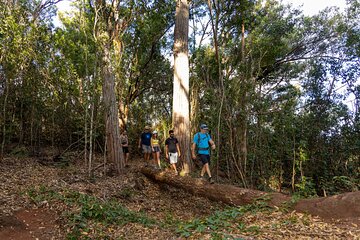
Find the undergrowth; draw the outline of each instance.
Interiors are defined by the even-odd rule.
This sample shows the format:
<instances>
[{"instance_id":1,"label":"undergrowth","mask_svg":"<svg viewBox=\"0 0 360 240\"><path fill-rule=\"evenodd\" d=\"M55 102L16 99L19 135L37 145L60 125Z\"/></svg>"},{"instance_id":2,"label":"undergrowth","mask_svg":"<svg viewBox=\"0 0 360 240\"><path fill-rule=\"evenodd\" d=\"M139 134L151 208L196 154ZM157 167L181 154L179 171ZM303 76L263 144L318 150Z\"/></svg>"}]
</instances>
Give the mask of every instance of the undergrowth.
<instances>
[{"instance_id":1,"label":"undergrowth","mask_svg":"<svg viewBox=\"0 0 360 240\"><path fill-rule=\"evenodd\" d=\"M211 239L238 239L227 233L230 232L251 232L254 236L260 232L260 228L257 226L247 226L241 219L246 213L250 213L254 214L260 211L272 211L272 210L263 199L259 199L255 203L239 207L230 207L224 210L215 212L207 218L201 219L196 218L191 221L187 222L183 222L178 225L177 232L181 237L187 238L192 236L196 234L206 233L211 235Z\"/></svg>"},{"instance_id":2,"label":"undergrowth","mask_svg":"<svg viewBox=\"0 0 360 240\"><path fill-rule=\"evenodd\" d=\"M200 234L210 234L212 239L237 239L228 234L231 232L250 232L254 235L258 234L261 229L257 226L247 226L242 220L242 216L247 213L255 214L260 211L273 211L268 206L265 199L259 199L256 203L239 207L230 207L224 210L215 212L211 215L205 218L196 218L190 221L183 222L169 213L162 221L157 221L148 217L145 213L131 211L114 200L109 200L105 201L92 196L74 191L57 191L43 186L38 188L34 188L27 191L27 195L36 203L56 201L60 201L68 206L69 211L64 213L71 230L66 238L71 239L91 239L87 233L96 231L98 236L102 239L107 239L105 230L112 225L124 226L128 223L138 223L150 228L156 226L162 229L173 230L182 238L195 237ZM99 226L99 229L94 229L94 226Z\"/></svg>"},{"instance_id":3,"label":"undergrowth","mask_svg":"<svg viewBox=\"0 0 360 240\"><path fill-rule=\"evenodd\" d=\"M90 230L88 223L90 222L101 223L102 226L107 226L115 224L122 226L128 223L138 223L148 227L155 224L155 220L148 218L145 213L132 211L121 205L115 200L104 201L93 196L73 191L58 192L41 186L38 190L32 189L27 192L28 196L36 203L39 203L43 201L60 201L67 205L71 209L75 209L77 210L65 213L67 219L72 230L67 237L69 239L87 239L87 234Z\"/></svg>"}]
</instances>

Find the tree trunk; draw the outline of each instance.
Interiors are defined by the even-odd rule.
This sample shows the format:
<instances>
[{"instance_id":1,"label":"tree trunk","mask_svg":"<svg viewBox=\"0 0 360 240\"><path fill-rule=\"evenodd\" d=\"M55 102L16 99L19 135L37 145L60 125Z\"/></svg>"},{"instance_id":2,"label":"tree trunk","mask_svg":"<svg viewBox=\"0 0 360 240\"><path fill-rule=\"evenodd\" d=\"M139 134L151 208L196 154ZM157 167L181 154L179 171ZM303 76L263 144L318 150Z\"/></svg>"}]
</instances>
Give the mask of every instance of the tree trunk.
<instances>
[{"instance_id":1,"label":"tree trunk","mask_svg":"<svg viewBox=\"0 0 360 240\"><path fill-rule=\"evenodd\" d=\"M181 150L183 170L186 174L190 172L192 168L192 164L190 152L190 130L189 107L190 109L189 100L189 70L188 47L189 17L189 8L187 0L177 0L176 13L175 18L176 18L174 34L174 72L173 95L173 113L172 120L175 133L179 141Z\"/></svg>"},{"instance_id":2,"label":"tree trunk","mask_svg":"<svg viewBox=\"0 0 360 240\"><path fill-rule=\"evenodd\" d=\"M120 119L119 117L120 123L120 128L124 130L124 129L128 128L127 127L129 112L129 105L126 101L126 103L123 101L119 101L119 109ZM121 97L121 94L120 95Z\"/></svg>"},{"instance_id":3,"label":"tree trunk","mask_svg":"<svg viewBox=\"0 0 360 240\"><path fill-rule=\"evenodd\" d=\"M103 53L102 58L103 95L103 99L105 108L105 113L106 149L106 160L109 162L114 164L118 173L124 168L124 159L122 149L120 142L119 119L119 111L115 91L115 84L116 68L115 64L119 64L121 60L123 48L122 50L121 36L127 27L132 17L132 9L130 8L124 16L121 12L122 8L119 0L111 1L111 5L106 1L96 1L94 5L96 14L99 14L99 28L94 33L94 35L101 45Z\"/></svg>"},{"instance_id":4,"label":"tree trunk","mask_svg":"<svg viewBox=\"0 0 360 240\"><path fill-rule=\"evenodd\" d=\"M90 84L89 82L91 92L89 92L90 100L90 120L89 139L89 146L88 165L88 170L89 176L91 175L93 152L93 139L94 125L95 119L94 121L95 105L95 100L97 95L95 89L95 84L97 77L97 66L98 58L98 54L96 51L95 56L95 62L93 72L93 78L89 78L90 80Z\"/></svg>"},{"instance_id":5,"label":"tree trunk","mask_svg":"<svg viewBox=\"0 0 360 240\"><path fill-rule=\"evenodd\" d=\"M248 117L247 100L247 96L248 94L246 90L245 92L243 92L240 98L240 109L242 110L242 114L240 114L239 119L240 126L239 131L239 142L240 158L238 164L242 172L243 173L241 177L243 182L244 182L244 187L247 187L246 174L247 176L247 157L248 153L247 148L247 143ZM241 63L245 65L245 25L243 21L242 23L241 46ZM246 83L241 85L246 86L247 84L248 79L246 77L242 80Z\"/></svg>"},{"instance_id":6,"label":"tree trunk","mask_svg":"<svg viewBox=\"0 0 360 240\"><path fill-rule=\"evenodd\" d=\"M120 173L120 169L123 169L124 165L122 149L120 143L119 120L118 115L118 111L115 93L115 75L113 71L112 66L110 54L110 44L105 44L103 51L103 98L105 109L105 118L107 153L107 160L115 165L117 172Z\"/></svg>"},{"instance_id":7,"label":"tree trunk","mask_svg":"<svg viewBox=\"0 0 360 240\"><path fill-rule=\"evenodd\" d=\"M295 135L293 132L293 157L292 174L292 178L291 180L292 192L296 191L295 190L295 184L296 168L296 148Z\"/></svg>"},{"instance_id":8,"label":"tree trunk","mask_svg":"<svg viewBox=\"0 0 360 240\"><path fill-rule=\"evenodd\" d=\"M280 206L282 202L290 200L290 198L285 195L278 193L271 193L271 194L255 190L240 188L231 185L219 184L210 184L209 182L199 179L188 177L179 177L172 174L164 174L157 170L150 168L144 167L140 170L145 176L158 182L165 183L175 187L180 188L195 195L207 198L214 201L219 201L231 205L237 206L249 204L253 202L257 199L261 197L265 197L270 196L271 198L269 204L272 206Z\"/></svg>"},{"instance_id":9,"label":"tree trunk","mask_svg":"<svg viewBox=\"0 0 360 240\"><path fill-rule=\"evenodd\" d=\"M200 111L199 100L199 88L198 84L193 82L191 88L191 106L190 104L191 114L190 118L191 120L191 136L196 133L197 129L196 125L197 126L199 126L198 115L199 109Z\"/></svg>"},{"instance_id":10,"label":"tree trunk","mask_svg":"<svg viewBox=\"0 0 360 240\"><path fill-rule=\"evenodd\" d=\"M2 161L2 159L4 155L4 150L6 135L6 123L7 101L9 94L9 81L6 81L5 86L5 94L3 106L3 117L2 122L3 126L2 131L3 132L2 135L1 152L0 156Z\"/></svg>"},{"instance_id":11,"label":"tree trunk","mask_svg":"<svg viewBox=\"0 0 360 240\"><path fill-rule=\"evenodd\" d=\"M157 182L164 183L182 189L195 195L207 198L214 201L219 201L234 206L239 206L253 203L260 198L269 199L267 203L271 206L283 207L285 203L290 203L292 197L279 193L268 193L256 190L241 188L235 186L222 184L211 184L202 180L189 177L179 177L169 173L168 174L151 168L143 167L140 171L147 177ZM336 219L355 218L359 218L360 214L360 191L337 195L335 196L301 200L292 207L297 211L319 216L325 219L338 218Z\"/></svg>"}]
</instances>

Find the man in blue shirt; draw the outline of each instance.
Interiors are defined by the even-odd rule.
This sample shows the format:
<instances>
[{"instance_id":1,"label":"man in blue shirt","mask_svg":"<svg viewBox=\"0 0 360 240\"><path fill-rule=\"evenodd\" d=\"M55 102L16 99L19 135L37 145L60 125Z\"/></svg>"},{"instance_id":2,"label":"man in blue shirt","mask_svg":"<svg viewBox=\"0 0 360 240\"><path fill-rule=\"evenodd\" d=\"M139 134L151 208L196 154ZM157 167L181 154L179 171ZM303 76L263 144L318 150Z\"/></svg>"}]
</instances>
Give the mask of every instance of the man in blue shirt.
<instances>
[{"instance_id":1,"label":"man in blue shirt","mask_svg":"<svg viewBox=\"0 0 360 240\"><path fill-rule=\"evenodd\" d=\"M144 130L140 137L139 142L139 148L141 148L144 155L144 159L146 164L149 164L150 162L150 158L152 150L151 147L151 139L152 135L150 131L150 127L148 126L147 125L144 129Z\"/></svg>"},{"instance_id":2,"label":"man in blue shirt","mask_svg":"<svg viewBox=\"0 0 360 240\"><path fill-rule=\"evenodd\" d=\"M196 150L199 157L203 165L200 175L202 177L204 176L205 172L208 174L210 183L214 183L213 179L212 178L209 165L210 165L210 147L215 150L215 144L208 132L208 126L205 124L201 124L200 127L200 132L196 133L194 136L193 142L191 150L192 150L192 157L195 161L196 157Z\"/></svg>"}]
</instances>

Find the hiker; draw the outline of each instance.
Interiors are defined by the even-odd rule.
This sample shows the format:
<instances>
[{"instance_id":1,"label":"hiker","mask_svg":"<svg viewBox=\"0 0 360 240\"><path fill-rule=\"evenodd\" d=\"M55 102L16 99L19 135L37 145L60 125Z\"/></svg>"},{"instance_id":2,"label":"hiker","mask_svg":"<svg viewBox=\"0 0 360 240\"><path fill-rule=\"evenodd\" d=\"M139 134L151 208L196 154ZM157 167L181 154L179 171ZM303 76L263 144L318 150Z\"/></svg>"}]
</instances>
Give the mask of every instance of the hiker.
<instances>
[{"instance_id":1,"label":"hiker","mask_svg":"<svg viewBox=\"0 0 360 240\"><path fill-rule=\"evenodd\" d=\"M174 136L174 132L173 130L169 130L169 138L166 139L165 144L165 157L170 161L170 165L173 170L174 170L176 175L178 174L177 167L176 169L176 164L178 160L181 156L180 148L178 140Z\"/></svg>"},{"instance_id":2,"label":"hiker","mask_svg":"<svg viewBox=\"0 0 360 240\"><path fill-rule=\"evenodd\" d=\"M153 131L151 141L151 145L153 156L155 166L159 167L157 168L160 169L161 169L160 160L160 155L161 151L158 137L158 133L155 129L155 131Z\"/></svg>"},{"instance_id":3,"label":"hiker","mask_svg":"<svg viewBox=\"0 0 360 240\"><path fill-rule=\"evenodd\" d=\"M149 164L150 160L151 150L151 139L152 135L150 131L150 127L148 126L147 125L144 129L144 130L140 137L139 141L139 145L138 147L143 150L142 151L144 155L144 159L146 164Z\"/></svg>"},{"instance_id":4,"label":"hiker","mask_svg":"<svg viewBox=\"0 0 360 240\"><path fill-rule=\"evenodd\" d=\"M124 129L120 136L120 143L121 143L124 156L125 161L123 162L125 162L125 166L127 166L129 157L129 151L127 131L125 130Z\"/></svg>"},{"instance_id":5,"label":"hiker","mask_svg":"<svg viewBox=\"0 0 360 240\"><path fill-rule=\"evenodd\" d=\"M215 144L208 132L208 126L205 124L201 124L200 127L200 132L196 133L194 136L193 142L191 150L192 150L192 157L194 160L198 157L196 155L197 153L203 165L200 175L201 178L203 178L206 171L207 175L208 173L209 181L210 183L214 183L214 182L211 175L210 166L210 147L215 150Z\"/></svg>"}]
</instances>

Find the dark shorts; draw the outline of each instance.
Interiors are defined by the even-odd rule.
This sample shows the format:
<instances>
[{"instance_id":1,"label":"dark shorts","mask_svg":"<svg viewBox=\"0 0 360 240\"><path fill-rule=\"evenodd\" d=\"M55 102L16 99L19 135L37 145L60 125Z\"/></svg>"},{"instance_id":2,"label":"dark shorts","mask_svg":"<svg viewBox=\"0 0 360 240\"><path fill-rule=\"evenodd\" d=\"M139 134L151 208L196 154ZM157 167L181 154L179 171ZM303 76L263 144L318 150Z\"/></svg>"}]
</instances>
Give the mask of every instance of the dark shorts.
<instances>
[{"instance_id":1,"label":"dark shorts","mask_svg":"<svg viewBox=\"0 0 360 240\"><path fill-rule=\"evenodd\" d=\"M200 154L198 155L203 165L207 164L206 163L210 164L210 155L204 154Z\"/></svg>"},{"instance_id":2,"label":"dark shorts","mask_svg":"<svg viewBox=\"0 0 360 240\"><path fill-rule=\"evenodd\" d=\"M151 146L150 145L146 145L142 144L142 150L144 154L151 154Z\"/></svg>"},{"instance_id":3,"label":"dark shorts","mask_svg":"<svg viewBox=\"0 0 360 240\"><path fill-rule=\"evenodd\" d=\"M123 153L129 153L129 151L128 147L122 147Z\"/></svg>"},{"instance_id":4,"label":"dark shorts","mask_svg":"<svg viewBox=\"0 0 360 240\"><path fill-rule=\"evenodd\" d=\"M160 152L160 147L158 146L154 146L153 149L154 154L156 152Z\"/></svg>"}]
</instances>

